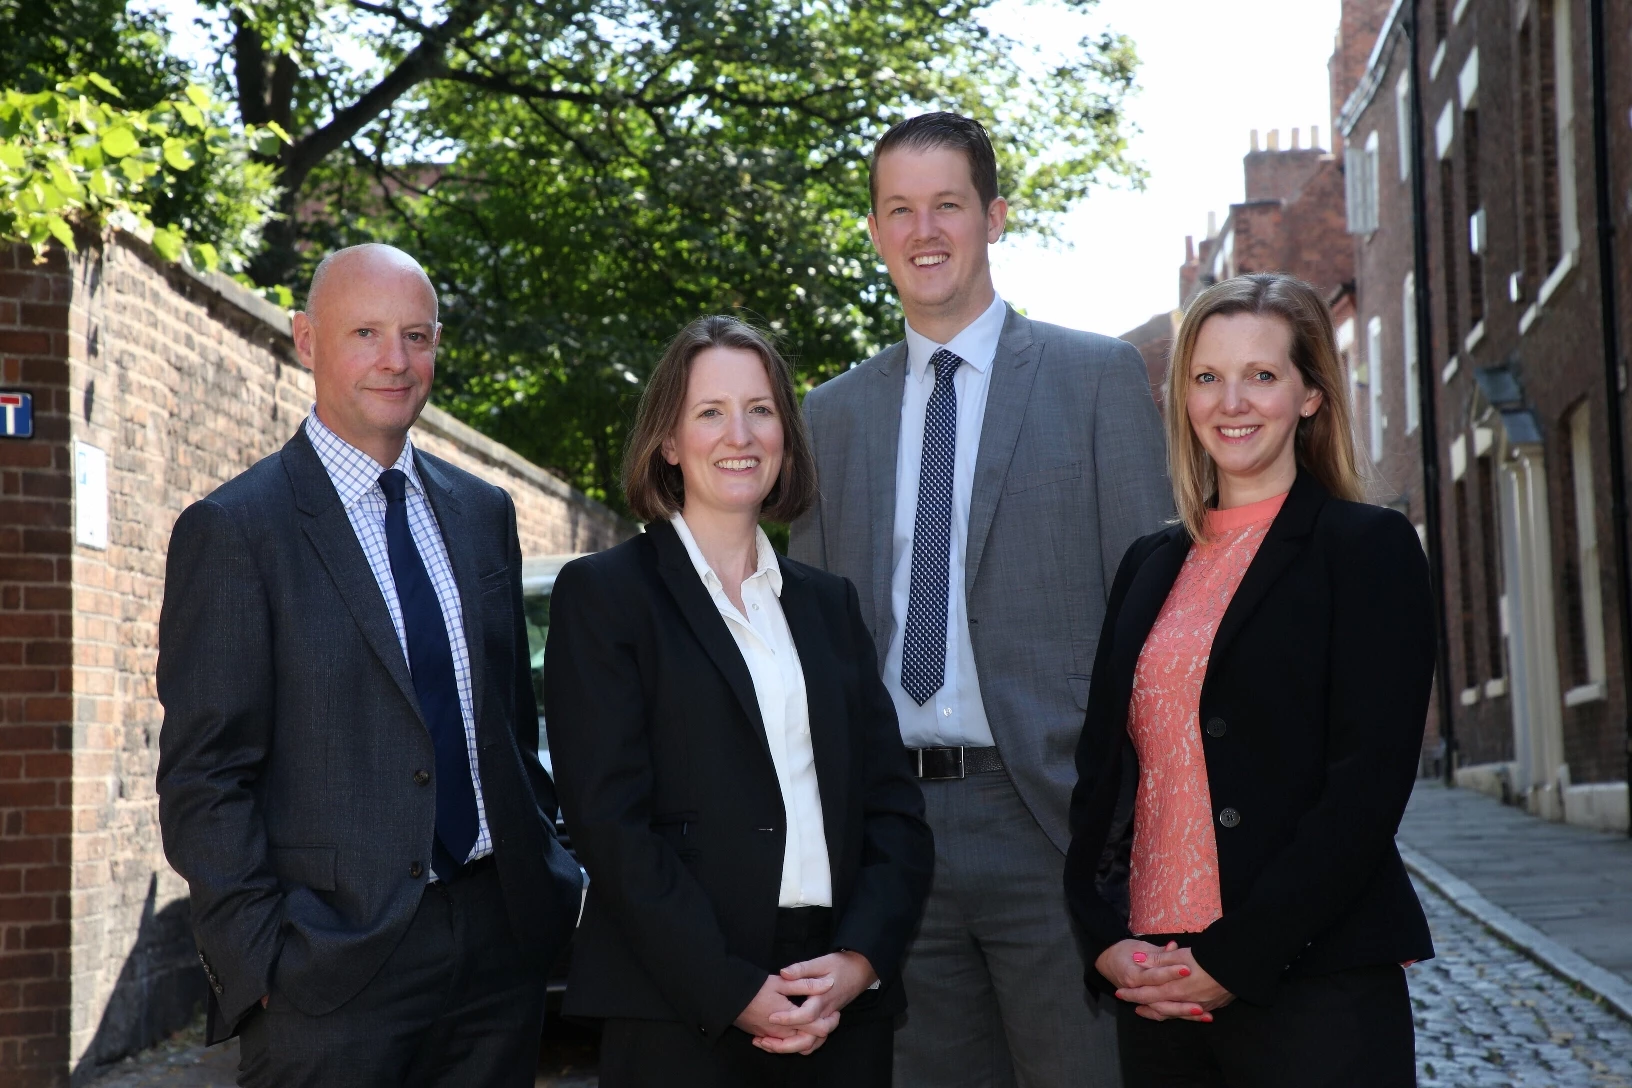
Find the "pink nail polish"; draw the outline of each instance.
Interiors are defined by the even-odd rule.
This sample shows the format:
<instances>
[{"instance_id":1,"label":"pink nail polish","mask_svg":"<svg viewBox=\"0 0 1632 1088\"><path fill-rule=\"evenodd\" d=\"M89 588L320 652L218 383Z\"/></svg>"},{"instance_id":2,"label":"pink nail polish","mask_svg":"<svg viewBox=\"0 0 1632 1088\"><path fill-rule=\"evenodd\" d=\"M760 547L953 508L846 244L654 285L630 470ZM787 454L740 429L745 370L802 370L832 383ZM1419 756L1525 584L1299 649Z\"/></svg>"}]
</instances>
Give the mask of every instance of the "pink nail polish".
<instances>
[{"instance_id":1,"label":"pink nail polish","mask_svg":"<svg viewBox=\"0 0 1632 1088\"><path fill-rule=\"evenodd\" d=\"M1179 970L1179 977L1183 978L1188 977L1191 973L1188 968L1181 966Z\"/></svg>"},{"instance_id":2,"label":"pink nail polish","mask_svg":"<svg viewBox=\"0 0 1632 1088\"><path fill-rule=\"evenodd\" d=\"M1132 959L1137 963L1142 963L1146 962L1147 957L1145 953L1137 952L1132 955Z\"/></svg>"},{"instance_id":3,"label":"pink nail polish","mask_svg":"<svg viewBox=\"0 0 1632 1088\"><path fill-rule=\"evenodd\" d=\"M1198 1006L1193 1009L1191 1015L1201 1015L1204 1011Z\"/></svg>"}]
</instances>

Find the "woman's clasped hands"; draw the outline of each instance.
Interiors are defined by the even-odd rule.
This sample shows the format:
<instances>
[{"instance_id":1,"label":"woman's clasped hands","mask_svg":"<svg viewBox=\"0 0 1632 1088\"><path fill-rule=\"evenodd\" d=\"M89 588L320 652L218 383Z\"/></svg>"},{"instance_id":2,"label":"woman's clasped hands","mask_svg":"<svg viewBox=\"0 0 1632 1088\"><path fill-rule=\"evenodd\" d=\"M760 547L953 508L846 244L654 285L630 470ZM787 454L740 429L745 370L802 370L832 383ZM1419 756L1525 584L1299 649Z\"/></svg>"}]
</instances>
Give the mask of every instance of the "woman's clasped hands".
<instances>
[{"instance_id":1,"label":"woman's clasped hands","mask_svg":"<svg viewBox=\"0 0 1632 1088\"><path fill-rule=\"evenodd\" d=\"M1095 967L1101 975L1116 985L1115 997L1138 1006L1137 1015L1152 1020L1184 1019L1211 1023L1213 1011L1229 1004L1235 997L1197 963L1191 951L1170 941L1165 948L1138 939L1125 939L1105 949L1096 960Z\"/></svg>"}]
</instances>

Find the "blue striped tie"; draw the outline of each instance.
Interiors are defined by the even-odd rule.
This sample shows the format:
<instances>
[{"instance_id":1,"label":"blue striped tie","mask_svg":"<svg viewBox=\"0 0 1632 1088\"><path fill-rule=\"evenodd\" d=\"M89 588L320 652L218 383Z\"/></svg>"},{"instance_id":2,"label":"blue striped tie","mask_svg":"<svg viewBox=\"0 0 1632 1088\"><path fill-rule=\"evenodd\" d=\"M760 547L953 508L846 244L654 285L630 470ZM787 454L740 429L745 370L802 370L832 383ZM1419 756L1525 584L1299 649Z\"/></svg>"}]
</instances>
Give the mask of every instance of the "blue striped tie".
<instances>
[{"instance_id":1,"label":"blue striped tie","mask_svg":"<svg viewBox=\"0 0 1632 1088\"><path fill-rule=\"evenodd\" d=\"M432 868L444 882L455 876L472 850L478 834L478 813L451 650L441 605L410 530L405 502L407 477L401 470L389 469L378 478L388 503L385 523L388 552L406 634L410 670L422 714L433 741L435 761L436 808Z\"/></svg>"},{"instance_id":2,"label":"blue striped tie","mask_svg":"<svg viewBox=\"0 0 1632 1088\"><path fill-rule=\"evenodd\" d=\"M954 377L963 360L943 347L929 360L936 373L935 387L926 407L917 509L914 528L908 609L904 632L901 682L903 688L921 707L944 683L948 629L949 558L956 446L957 404Z\"/></svg>"}]
</instances>

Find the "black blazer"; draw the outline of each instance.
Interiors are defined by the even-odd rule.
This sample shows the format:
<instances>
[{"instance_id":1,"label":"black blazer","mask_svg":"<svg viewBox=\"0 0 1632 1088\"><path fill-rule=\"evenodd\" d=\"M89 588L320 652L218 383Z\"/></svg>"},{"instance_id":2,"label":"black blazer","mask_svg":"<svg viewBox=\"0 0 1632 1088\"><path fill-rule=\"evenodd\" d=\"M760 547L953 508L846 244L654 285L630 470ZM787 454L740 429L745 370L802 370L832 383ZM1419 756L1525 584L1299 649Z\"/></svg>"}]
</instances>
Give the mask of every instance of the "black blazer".
<instances>
[{"instance_id":1,"label":"black blazer","mask_svg":"<svg viewBox=\"0 0 1632 1088\"><path fill-rule=\"evenodd\" d=\"M1192 944L1196 961L1230 991L1250 1003L1271 1003L1282 975L1315 975L1353 967L1427 959L1434 954L1426 922L1393 840L1415 778L1434 668L1434 632L1427 564L1414 527L1396 511L1334 499L1310 476L1301 472L1219 624L1200 698L1203 745L1214 814L1223 913ZM1066 876L1067 898L1084 944L1089 986L1111 988L1092 966L1101 951L1129 934L1126 884L1137 761L1126 727L1135 662L1191 547L1182 524L1136 541L1123 560L1112 589L1080 745Z\"/></svg>"},{"instance_id":2,"label":"black blazer","mask_svg":"<svg viewBox=\"0 0 1632 1088\"><path fill-rule=\"evenodd\" d=\"M182 513L171 535L159 632L158 693L164 709L156 784L166 858L190 884L193 932L211 984L210 1042L226 1038L264 993L276 992L310 1015L324 1015L353 997L378 970L409 925L429 878L436 795L418 773L435 765L432 744L387 607L337 493L302 427L287 444ZM513 504L504 491L418 450L415 463L442 532L461 598L471 669L481 783L500 878L516 937L543 971L566 943L579 907L581 873L553 832L554 788L537 760L537 722L521 599L521 562Z\"/></svg>"},{"instance_id":3,"label":"black blazer","mask_svg":"<svg viewBox=\"0 0 1632 1088\"><path fill-rule=\"evenodd\" d=\"M657 521L641 536L564 566L554 586L545 664L546 725L565 818L575 850L591 876L587 904L575 945L564 1010L573 1015L682 1021L716 1040L751 1001L768 975L784 966L771 957L786 832L782 798L747 665L672 525ZM898 968L927 896L934 855L921 792L913 777L852 585L841 578L781 557L782 606L805 673L812 740L833 886L834 946L864 953L886 985L865 1000L881 1012L905 1007Z\"/></svg>"}]
</instances>

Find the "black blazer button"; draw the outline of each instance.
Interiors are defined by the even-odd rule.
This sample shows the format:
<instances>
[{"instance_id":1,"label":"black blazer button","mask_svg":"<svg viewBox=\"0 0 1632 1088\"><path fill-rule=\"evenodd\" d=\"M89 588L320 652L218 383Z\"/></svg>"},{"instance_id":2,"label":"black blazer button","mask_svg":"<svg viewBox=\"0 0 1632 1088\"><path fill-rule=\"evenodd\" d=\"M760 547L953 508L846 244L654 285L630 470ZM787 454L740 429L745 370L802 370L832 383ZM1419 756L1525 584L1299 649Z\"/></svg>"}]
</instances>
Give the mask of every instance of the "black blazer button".
<instances>
[{"instance_id":1,"label":"black blazer button","mask_svg":"<svg viewBox=\"0 0 1632 1088\"><path fill-rule=\"evenodd\" d=\"M1208 735L1212 737L1217 738L1224 736L1227 730L1227 725L1223 718L1215 716L1208 720L1205 726L1205 730Z\"/></svg>"},{"instance_id":2,"label":"black blazer button","mask_svg":"<svg viewBox=\"0 0 1632 1088\"><path fill-rule=\"evenodd\" d=\"M219 995L223 994L225 988L218 982L213 983L213 989L216 994Z\"/></svg>"},{"instance_id":3,"label":"black blazer button","mask_svg":"<svg viewBox=\"0 0 1632 1088\"><path fill-rule=\"evenodd\" d=\"M1239 825L1241 821L1241 817L1238 811L1231 807L1226 807L1218 814L1218 821L1224 828L1233 828Z\"/></svg>"},{"instance_id":4,"label":"black blazer button","mask_svg":"<svg viewBox=\"0 0 1632 1088\"><path fill-rule=\"evenodd\" d=\"M411 878L418 879L423 875L424 869L420 862L416 861L410 864L409 871Z\"/></svg>"},{"instance_id":5,"label":"black blazer button","mask_svg":"<svg viewBox=\"0 0 1632 1088\"><path fill-rule=\"evenodd\" d=\"M416 785L423 786L427 785L430 780L430 774L426 771L422 769L414 771L413 780Z\"/></svg>"}]
</instances>

